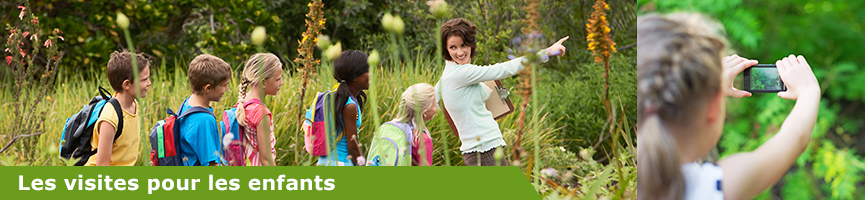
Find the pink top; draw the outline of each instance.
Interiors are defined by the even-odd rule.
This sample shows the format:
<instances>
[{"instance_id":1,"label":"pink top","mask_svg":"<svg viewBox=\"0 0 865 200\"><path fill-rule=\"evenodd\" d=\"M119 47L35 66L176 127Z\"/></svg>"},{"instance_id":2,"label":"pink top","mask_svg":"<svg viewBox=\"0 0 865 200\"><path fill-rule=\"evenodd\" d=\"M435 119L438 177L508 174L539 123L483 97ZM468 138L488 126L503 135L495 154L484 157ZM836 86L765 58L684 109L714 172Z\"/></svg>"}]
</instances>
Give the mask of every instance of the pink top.
<instances>
[{"instance_id":1,"label":"pink top","mask_svg":"<svg viewBox=\"0 0 865 200\"><path fill-rule=\"evenodd\" d=\"M244 140L242 145L247 159L247 166L261 166L261 164L258 149L259 142L257 140L257 128L262 118L266 115L271 122L270 127L270 147L272 156L275 160L275 142L274 129L272 115L268 108L257 99L252 99L249 104L245 108L245 117L247 124L245 128Z\"/></svg>"},{"instance_id":2,"label":"pink top","mask_svg":"<svg viewBox=\"0 0 865 200\"><path fill-rule=\"evenodd\" d=\"M433 144L432 140L427 131L424 131L420 136L422 137L414 137L412 144L412 166L431 166L432 164ZM422 148L425 153L423 160L424 160L422 163L420 152Z\"/></svg>"}]
</instances>

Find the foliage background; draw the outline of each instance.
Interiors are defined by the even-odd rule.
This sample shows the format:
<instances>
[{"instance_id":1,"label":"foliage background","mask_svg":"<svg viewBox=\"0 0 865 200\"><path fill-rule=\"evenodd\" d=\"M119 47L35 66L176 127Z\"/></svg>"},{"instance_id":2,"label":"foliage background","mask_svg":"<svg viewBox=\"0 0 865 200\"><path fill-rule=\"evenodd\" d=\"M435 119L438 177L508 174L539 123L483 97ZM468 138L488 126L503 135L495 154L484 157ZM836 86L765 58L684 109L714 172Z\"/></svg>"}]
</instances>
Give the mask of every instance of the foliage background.
<instances>
[{"instance_id":1,"label":"foliage background","mask_svg":"<svg viewBox=\"0 0 865 200\"><path fill-rule=\"evenodd\" d=\"M865 167L862 157L865 153L865 116L862 104L865 96L865 62L862 58L862 46L865 42L862 23L865 19L865 2L833 0L805 1L799 0L779 1L703 0L638 0L639 13L687 11L700 12L712 17L723 24L734 51L744 57L758 60L762 63L771 63L790 54L803 55L807 58L820 83L823 94L817 121L809 146L779 183L755 199L859 199L864 195L861 189ZM756 94L752 97L741 99L728 98L727 119L718 148L721 157L739 152L754 150L776 132L795 103L782 99L772 94Z\"/></svg>"}]
</instances>

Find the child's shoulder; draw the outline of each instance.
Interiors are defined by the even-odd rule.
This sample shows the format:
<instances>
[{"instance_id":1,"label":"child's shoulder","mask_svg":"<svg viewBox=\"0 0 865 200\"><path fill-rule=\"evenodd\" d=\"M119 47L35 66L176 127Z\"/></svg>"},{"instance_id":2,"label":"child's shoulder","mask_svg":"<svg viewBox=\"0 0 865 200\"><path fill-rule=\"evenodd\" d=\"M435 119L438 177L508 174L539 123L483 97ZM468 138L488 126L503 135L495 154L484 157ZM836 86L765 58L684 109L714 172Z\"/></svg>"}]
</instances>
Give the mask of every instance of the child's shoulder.
<instances>
[{"instance_id":1,"label":"child's shoulder","mask_svg":"<svg viewBox=\"0 0 865 200\"><path fill-rule=\"evenodd\" d=\"M353 96L349 96L347 99L346 104L347 107L350 104L357 104L357 101L354 99L357 98Z\"/></svg>"},{"instance_id":2,"label":"child's shoulder","mask_svg":"<svg viewBox=\"0 0 865 200\"><path fill-rule=\"evenodd\" d=\"M256 102L258 103L252 103L245 106L246 114L248 117L259 118L262 116L266 115L270 115L272 114L268 107L264 104L260 102Z\"/></svg>"},{"instance_id":3,"label":"child's shoulder","mask_svg":"<svg viewBox=\"0 0 865 200\"><path fill-rule=\"evenodd\" d=\"M686 199L707 199L706 197L713 197L708 199L718 199L715 197L723 197L723 194L721 190L721 185L723 177L723 172L722 168L716 165L709 163L697 164L699 163L690 163L680 166L685 179L685 193Z\"/></svg>"},{"instance_id":4,"label":"child's shoulder","mask_svg":"<svg viewBox=\"0 0 865 200\"><path fill-rule=\"evenodd\" d=\"M183 125L187 125L194 124L192 125L203 124L216 124L217 121L213 112L212 108L204 108L211 113L204 112L200 112L188 114L183 117ZM186 112L189 112L190 109L197 108L188 104L184 104L181 109L178 110L181 112L176 114L182 115ZM202 108L204 107L196 107L198 108Z\"/></svg>"},{"instance_id":5,"label":"child's shoulder","mask_svg":"<svg viewBox=\"0 0 865 200\"><path fill-rule=\"evenodd\" d=\"M117 111L113 105L109 103L106 103L102 108L99 115L97 119L97 121L107 121L110 123L115 127L118 122L119 118L117 112Z\"/></svg>"}]
</instances>

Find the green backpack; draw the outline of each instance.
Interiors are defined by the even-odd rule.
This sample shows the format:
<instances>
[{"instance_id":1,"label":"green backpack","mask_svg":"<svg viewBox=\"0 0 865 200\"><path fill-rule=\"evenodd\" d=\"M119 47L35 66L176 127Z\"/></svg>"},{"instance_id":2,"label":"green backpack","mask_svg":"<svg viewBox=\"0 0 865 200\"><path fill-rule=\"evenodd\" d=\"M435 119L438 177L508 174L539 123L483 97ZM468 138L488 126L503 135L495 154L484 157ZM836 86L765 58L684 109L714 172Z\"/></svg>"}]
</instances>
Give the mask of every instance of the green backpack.
<instances>
[{"instance_id":1,"label":"green backpack","mask_svg":"<svg viewBox=\"0 0 865 200\"><path fill-rule=\"evenodd\" d=\"M381 125L374 134L371 146L367 156L368 161L367 166L411 166L412 154L411 155L412 139L412 132L410 127L408 124L401 122L395 122L391 121Z\"/></svg>"}]
</instances>

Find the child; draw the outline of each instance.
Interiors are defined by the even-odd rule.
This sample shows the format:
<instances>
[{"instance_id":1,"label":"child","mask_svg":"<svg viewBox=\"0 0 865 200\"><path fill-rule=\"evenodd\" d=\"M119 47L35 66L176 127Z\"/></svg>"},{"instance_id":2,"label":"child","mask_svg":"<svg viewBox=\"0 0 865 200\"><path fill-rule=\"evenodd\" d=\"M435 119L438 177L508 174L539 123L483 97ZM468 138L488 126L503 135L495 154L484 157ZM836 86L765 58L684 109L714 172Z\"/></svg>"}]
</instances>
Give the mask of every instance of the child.
<instances>
[{"instance_id":1,"label":"child","mask_svg":"<svg viewBox=\"0 0 865 200\"><path fill-rule=\"evenodd\" d=\"M458 18L449 20L442 25L441 32L442 55L446 62L445 69L435 87L437 95L443 102L443 106L452 119L459 135L463 157L466 166L508 166L507 162L504 158L497 164L493 155L496 149L503 148L506 144L502 137L501 131L491 112L487 110L485 102L489 97L491 90L483 82L511 77L524 68L521 63L526 59L522 57L487 67L472 65L472 58L476 56L477 42L475 36L477 27L465 19ZM564 55L566 48L561 44L570 37L565 37L547 48L538 52L538 55Z\"/></svg>"},{"instance_id":2,"label":"child","mask_svg":"<svg viewBox=\"0 0 865 200\"><path fill-rule=\"evenodd\" d=\"M337 88L333 94L335 113L339 118L335 120L336 136L329 139L329 141L337 141L335 146L330 147L331 151L326 156L319 156L318 165L325 166L356 166L366 164L362 157L362 153L359 146L357 134L360 128L361 122L361 111L367 95L362 91L369 88L369 66L367 62L367 54L357 50L348 50L341 53L339 57L334 61L334 70L333 74L338 84Z\"/></svg>"},{"instance_id":3,"label":"child","mask_svg":"<svg viewBox=\"0 0 865 200\"><path fill-rule=\"evenodd\" d=\"M243 146L247 162L246 166L275 166L275 140L272 114L265 104L260 101L266 95L276 95L283 83L282 78L283 71L281 62L274 54L268 53L259 53L254 55L246 62L239 87L239 100L237 105L236 118L239 124L245 128L243 136Z\"/></svg>"},{"instance_id":4,"label":"child","mask_svg":"<svg viewBox=\"0 0 865 200\"><path fill-rule=\"evenodd\" d=\"M94 128L94 135L91 142L93 149L98 149L96 155L89 158L84 166L131 166L135 164L139 156L140 132L140 123L138 117L140 105L135 99L146 97L150 84L150 61L141 54L135 54L137 69L133 68L132 61L132 54L124 49L122 52L113 52L107 66L107 76L112 88L116 93L115 97L118 101L122 109L123 116L122 134L114 140L119 118L112 104L105 104ZM138 73L138 79L134 80L133 73ZM138 88L134 85L137 80Z\"/></svg>"},{"instance_id":5,"label":"child","mask_svg":"<svg viewBox=\"0 0 865 200\"><path fill-rule=\"evenodd\" d=\"M709 163L697 164L697 160L705 156L718 142L725 120L725 96L748 97L750 93L733 88L732 83L736 76L745 69L758 63L735 55L722 58L726 43L718 33L719 24L706 20L697 14L673 14L664 16L651 14L638 19L638 120L639 124L638 143L638 199L749 199L775 184L786 172L807 146L816 120L820 99L820 86L804 57L792 55L776 62L781 78L786 85L788 91L777 93L779 97L796 101L795 106L776 134L769 140L754 151L730 155L713 164Z\"/></svg>"},{"instance_id":6,"label":"child","mask_svg":"<svg viewBox=\"0 0 865 200\"><path fill-rule=\"evenodd\" d=\"M220 163L221 153L221 141L219 135L219 127L215 116L208 113L194 113L183 118L177 119L176 123L180 124L181 146L184 166L215 166ZM188 77L192 92L192 95L186 99L177 111L178 115L184 111L194 107L204 107L212 112L213 108L208 105L212 101L218 102L228 89L227 85L231 75L230 66L220 58L207 54L203 54L196 57L190 64L188 71Z\"/></svg>"},{"instance_id":7,"label":"child","mask_svg":"<svg viewBox=\"0 0 865 200\"><path fill-rule=\"evenodd\" d=\"M396 118L391 121L404 123L408 123L412 130L413 134L412 147L412 166L430 166L432 162L433 144L428 131L425 126L419 127L416 125L420 124L418 120L429 121L435 116L437 109L435 101L436 99L434 87L426 83L419 83L409 87L402 93L402 97L399 104L399 111ZM422 109L420 119L417 115L417 109Z\"/></svg>"}]
</instances>

